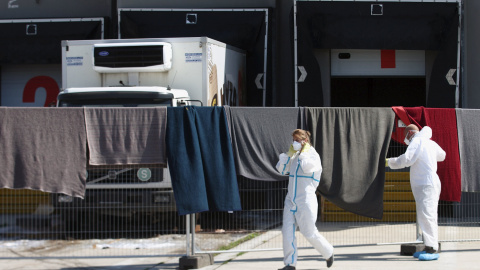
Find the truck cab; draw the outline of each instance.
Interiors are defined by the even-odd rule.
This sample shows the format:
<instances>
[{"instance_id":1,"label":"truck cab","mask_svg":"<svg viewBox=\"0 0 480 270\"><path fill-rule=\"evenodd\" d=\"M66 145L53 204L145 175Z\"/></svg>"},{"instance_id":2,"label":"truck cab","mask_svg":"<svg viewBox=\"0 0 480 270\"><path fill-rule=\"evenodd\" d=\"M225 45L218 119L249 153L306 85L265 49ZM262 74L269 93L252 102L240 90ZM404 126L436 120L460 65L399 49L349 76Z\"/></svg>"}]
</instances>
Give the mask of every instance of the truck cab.
<instances>
[{"instance_id":1,"label":"truck cab","mask_svg":"<svg viewBox=\"0 0 480 270\"><path fill-rule=\"evenodd\" d=\"M83 107L87 106L94 107L140 107L163 106L184 106L190 104L190 99L186 90L176 89L170 89L165 87L151 86L153 87L139 86L132 87L99 87L77 88L69 88L59 93L57 107Z\"/></svg>"},{"instance_id":2,"label":"truck cab","mask_svg":"<svg viewBox=\"0 0 480 270\"><path fill-rule=\"evenodd\" d=\"M54 196L54 204L61 212L66 229L70 234L85 230L84 226L99 226L92 223L104 219L100 223L107 226L105 219L112 221L111 217L132 219L137 218L147 219L150 224L157 223L161 220L171 227L181 227L176 211L175 201L168 167L157 164L139 164L134 165L127 165L99 166L87 165L87 174L86 191L84 200L63 195ZM58 95L57 107L138 107L179 106L190 105L188 92L180 89L169 89L165 87L151 86L135 86L131 87L103 87L67 88Z\"/></svg>"},{"instance_id":3,"label":"truck cab","mask_svg":"<svg viewBox=\"0 0 480 270\"><path fill-rule=\"evenodd\" d=\"M172 89L167 85L161 85L159 81L149 79L164 76L171 69L172 45L164 42L128 42L106 46L101 43L82 43L78 46L64 43L62 69L63 87L57 98L57 107L136 107L179 106L192 105L188 91L181 89ZM76 236L87 231L111 231L111 226L131 223L135 220L143 220L145 224L169 224L160 229L182 228L176 209L171 180L167 164L87 165L86 191L84 199L74 198L60 194L53 196L53 204L61 215L66 232L71 236ZM120 227L116 231L128 232L128 227Z\"/></svg>"}]
</instances>

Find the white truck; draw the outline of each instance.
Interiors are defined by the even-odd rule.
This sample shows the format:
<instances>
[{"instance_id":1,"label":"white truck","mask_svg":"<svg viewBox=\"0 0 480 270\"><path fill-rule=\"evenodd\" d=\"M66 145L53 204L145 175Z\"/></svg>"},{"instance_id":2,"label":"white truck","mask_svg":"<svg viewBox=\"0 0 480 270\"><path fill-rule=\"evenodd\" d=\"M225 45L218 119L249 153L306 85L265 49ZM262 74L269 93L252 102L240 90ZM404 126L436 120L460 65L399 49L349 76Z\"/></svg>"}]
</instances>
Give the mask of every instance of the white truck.
<instances>
[{"instance_id":1,"label":"white truck","mask_svg":"<svg viewBox=\"0 0 480 270\"><path fill-rule=\"evenodd\" d=\"M62 87L57 99L57 107L102 106L121 106L126 107L204 105L202 106L239 105L244 101L245 55L242 51L206 37L193 38L92 40L62 41ZM86 192L84 200L59 195L54 197L54 204L63 214L69 230L78 229L80 218L93 219L92 214L127 217L134 217L141 215L152 217L151 221L160 220L159 215L175 214L176 210L170 176L168 169L158 165L148 167L142 165L120 166L88 166ZM147 175L148 180L141 175Z\"/></svg>"}]
</instances>

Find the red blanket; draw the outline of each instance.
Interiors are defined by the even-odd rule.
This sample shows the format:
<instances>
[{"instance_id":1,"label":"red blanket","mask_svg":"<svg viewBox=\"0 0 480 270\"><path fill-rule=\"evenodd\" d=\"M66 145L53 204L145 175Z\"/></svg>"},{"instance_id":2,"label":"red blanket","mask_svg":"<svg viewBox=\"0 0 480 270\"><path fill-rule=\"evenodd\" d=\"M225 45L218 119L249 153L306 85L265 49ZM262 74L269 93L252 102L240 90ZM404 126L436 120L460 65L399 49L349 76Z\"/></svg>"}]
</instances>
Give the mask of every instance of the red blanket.
<instances>
[{"instance_id":1,"label":"red blanket","mask_svg":"<svg viewBox=\"0 0 480 270\"><path fill-rule=\"evenodd\" d=\"M411 124L415 124L420 128L425 125L421 125L414 119L420 119L423 117L416 115L422 115L424 108L422 107L409 108L413 116L409 115L404 107L400 106L391 107L395 113L395 125L394 129L392 133L392 139L399 143L404 144L405 133L405 127ZM399 121L404 122L402 127Z\"/></svg>"},{"instance_id":2,"label":"red blanket","mask_svg":"<svg viewBox=\"0 0 480 270\"><path fill-rule=\"evenodd\" d=\"M407 107L405 109L412 123L417 124L420 128L424 126L428 126L432 128L432 139L440 145L447 153L445 161L438 163L438 167L437 174L439 175L442 185L440 200L460 202L461 196L461 172L457 129L456 114L455 109L444 109L417 107Z\"/></svg>"},{"instance_id":3,"label":"red blanket","mask_svg":"<svg viewBox=\"0 0 480 270\"><path fill-rule=\"evenodd\" d=\"M410 120L406 111L403 107L400 106L392 107L392 108L395 114L394 127L393 129L391 139L401 144L404 144L405 133L405 127L411 124L411 120Z\"/></svg>"}]
</instances>

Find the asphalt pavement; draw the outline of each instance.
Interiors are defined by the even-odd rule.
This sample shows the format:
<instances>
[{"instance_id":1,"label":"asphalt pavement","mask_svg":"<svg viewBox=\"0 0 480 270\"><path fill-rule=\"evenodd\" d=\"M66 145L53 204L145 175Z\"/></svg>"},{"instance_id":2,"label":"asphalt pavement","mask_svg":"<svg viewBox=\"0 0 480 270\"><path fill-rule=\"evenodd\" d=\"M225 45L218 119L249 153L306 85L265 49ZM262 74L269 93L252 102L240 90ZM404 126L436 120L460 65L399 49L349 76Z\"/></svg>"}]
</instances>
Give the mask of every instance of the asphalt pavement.
<instances>
[{"instance_id":1,"label":"asphalt pavement","mask_svg":"<svg viewBox=\"0 0 480 270\"><path fill-rule=\"evenodd\" d=\"M442 249L439 259L434 261L420 261L412 256L406 256L400 255L401 245L378 245L347 247L335 247L334 251L335 257L334 263L331 268L327 268L325 260L315 249L303 249L299 250L299 255L296 269L301 270L326 269L341 269L368 270L372 269L403 270L433 270L437 269L448 270L467 270L480 269L480 242L449 242L447 243L442 243ZM235 254L223 254L216 256L214 265L201 268L203 270L245 270L270 269L275 270L283 267L283 255L282 251L264 251L260 252L250 252Z\"/></svg>"},{"instance_id":2,"label":"asphalt pavement","mask_svg":"<svg viewBox=\"0 0 480 270\"><path fill-rule=\"evenodd\" d=\"M338 246L334 248L335 258L334 265L329 269L351 269L360 270L373 269L402 270L434 270L438 269L459 270L469 270L480 269L480 242L443 242L439 260L432 261L420 261L412 256L404 256L400 254L401 244L383 245L345 246ZM73 258L69 259L63 258L54 258L42 259L25 257L16 259L0 258L0 268L7 270L13 269L58 270L156 270L164 269L169 270L178 269L180 257L170 257L152 256L150 257L124 257ZM275 270L283 267L283 254L281 250L269 250L269 241L281 241L281 234L277 232L271 232L276 234L270 240L260 244L254 241L248 241L237 247L238 252L229 252L216 255L213 264L199 269L204 270L247 270L270 269ZM317 251L311 248L304 248L299 250L299 255L296 269L301 270L327 269L325 259L320 256ZM260 251L240 251L243 250L251 250L252 248ZM251 246L253 242L255 246Z\"/></svg>"}]
</instances>

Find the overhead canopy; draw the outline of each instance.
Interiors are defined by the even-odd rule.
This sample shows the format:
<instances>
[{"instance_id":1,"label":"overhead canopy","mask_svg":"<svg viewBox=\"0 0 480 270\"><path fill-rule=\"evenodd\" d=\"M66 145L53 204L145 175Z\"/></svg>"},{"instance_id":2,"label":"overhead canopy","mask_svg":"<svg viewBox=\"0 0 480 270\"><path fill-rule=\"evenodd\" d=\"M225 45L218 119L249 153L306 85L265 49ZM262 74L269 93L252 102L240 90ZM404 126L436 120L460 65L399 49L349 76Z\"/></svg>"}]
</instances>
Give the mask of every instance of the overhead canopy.
<instances>
[{"instance_id":1,"label":"overhead canopy","mask_svg":"<svg viewBox=\"0 0 480 270\"><path fill-rule=\"evenodd\" d=\"M304 83L299 83L299 106L323 106L322 95L318 93L322 86L321 82L320 69L313 53L313 49L370 49L417 50L429 50L437 53L430 77L427 101L427 107L455 107L455 86L449 85L445 77L446 73L451 69L457 67L458 14L457 3L407 3L403 2L393 3L381 3L382 7L374 6L380 3L364 2L337 2L297 1L297 13L296 20L298 35L298 65L306 68L308 75ZM375 13L381 10L383 15L372 15L372 7Z\"/></svg>"},{"instance_id":2,"label":"overhead canopy","mask_svg":"<svg viewBox=\"0 0 480 270\"><path fill-rule=\"evenodd\" d=\"M120 34L122 39L129 38L158 38L181 37L192 37L205 36L238 48L247 51L247 104L252 106L255 105L262 105L263 96L263 91L257 88L255 80L259 74L265 73L264 68L265 36L267 32L266 17L266 10L195 10L191 11L154 9L150 10L131 10L127 9L120 12ZM186 23L188 18L190 23Z\"/></svg>"},{"instance_id":3,"label":"overhead canopy","mask_svg":"<svg viewBox=\"0 0 480 270\"><path fill-rule=\"evenodd\" d=\"M308 33L315 48L366 49L428 50L441 50L456 29L458 24L457 3L383 3L383 15L372 15L372 3L333 2L299 1L298 6L297 27ZM454 39L458 39L455 34Z\"/></svg>"},{"instance_id":4,"label":"overhead canopy","mask_svg":"<svg viewBox=\"0 0 480 270\"><path fill-rule=\"evenodd\" d=\"M52 21L40 20L37 23L34 19L30 22L18 21L0 21L0 32L3 36L0 40L0 64L29 64L52 63L61 63L61 40L68 40L93 39L101 39L103 34L102 23L100 20L90 21L60 21L52 19Z\"/></svg>"}]
</instances>

